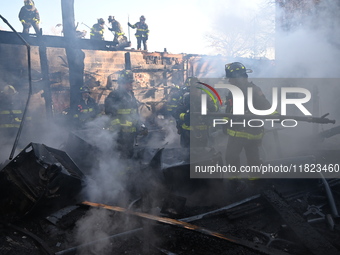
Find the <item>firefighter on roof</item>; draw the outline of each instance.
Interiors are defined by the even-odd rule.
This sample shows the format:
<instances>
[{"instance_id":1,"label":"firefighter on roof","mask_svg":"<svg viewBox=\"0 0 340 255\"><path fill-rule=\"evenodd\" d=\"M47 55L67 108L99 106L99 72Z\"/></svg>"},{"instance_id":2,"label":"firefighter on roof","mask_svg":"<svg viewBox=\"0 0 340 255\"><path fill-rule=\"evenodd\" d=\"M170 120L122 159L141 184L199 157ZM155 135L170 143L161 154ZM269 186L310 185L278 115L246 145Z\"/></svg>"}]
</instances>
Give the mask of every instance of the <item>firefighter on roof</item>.
<instances>
[{"instance_id":1,"label":"firefighter on roof","mask_svg":"<svg viewBox=\"0 0 340 255\"><path fill-rule=\"evenodd\" d=\"M117 20L116 21L114 16L109 16L108 18L108 22L111 23L111 28L107 28L111 31L114 32L114 37L113 42L117 44L115 45L118 45L120 41L125 40L123 41L127 41L127 40L125 36L121 26L119 22Z\"/></svg>"},{"instance_id":2,"label":"firefighter on roof","mask_svg":"<svg viewBox=\"0 0 340 255\"><path fill-rule=\"evenodd\" d=\"M104 30L105 30L104 26L105 22L103 18L99 18L97 23L94 24L91 29L90 35L90 39L99 40L104 40Z\"/></svg>"},{"instance_id":3,"label":"firefighter on roof","mask_svg":"<svg viewBox=\"0 0 340 255\"><path fill-rule=\"evenodd\" d=\"M21 9L19 13L19 19L23 26L23 33L28 34L31 27L33 26L34 29L37 35L40 35L40 30L39 25L40 21L40 17L39 13L34 4L33 0L24 0L24 5Z\"/></svg>"},{"instance_id":4,"label":"firefighter on roof","mask_svg":"<svg viewBox=\"0 0 340 255\"><path fill-rule=\"evenodd\" d=\"M136 28L136 31L135 35L137 39L137 50L141 50L141 43L143 43L144 50L147 51L147 42L149 34L149 31L148 26L145 22L145 18L143 15L140 17L140 21L136 23L133 25L128 22L128 26L134 29Z\"/></svg>"}]
</instances>

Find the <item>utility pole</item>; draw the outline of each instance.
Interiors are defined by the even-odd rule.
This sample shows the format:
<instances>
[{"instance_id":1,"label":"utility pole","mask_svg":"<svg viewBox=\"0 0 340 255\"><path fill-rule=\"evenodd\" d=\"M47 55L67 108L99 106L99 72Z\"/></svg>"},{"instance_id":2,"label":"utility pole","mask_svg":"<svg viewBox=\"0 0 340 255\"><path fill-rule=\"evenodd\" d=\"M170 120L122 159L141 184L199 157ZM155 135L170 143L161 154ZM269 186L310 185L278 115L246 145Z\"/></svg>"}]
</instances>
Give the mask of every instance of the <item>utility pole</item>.
<instances>
[{"instance_id":1,"label":"utility pole","mask_svg":"<svg viewBox=\"0 0 340 255\"><path fill-rule=\"evenodd\" d=\"M70 93L70 108L71 112L76 110L77 104L80 98L79 90L83 86L84 82L84 63L85 55L83 51L78 47L78 43L79 39L76 37L76 33L74 13L74 0L61 0L62 15L63 23L63 30L66 44L65 48L68 62L69 71Z\"/></svg>"}]
</instances>

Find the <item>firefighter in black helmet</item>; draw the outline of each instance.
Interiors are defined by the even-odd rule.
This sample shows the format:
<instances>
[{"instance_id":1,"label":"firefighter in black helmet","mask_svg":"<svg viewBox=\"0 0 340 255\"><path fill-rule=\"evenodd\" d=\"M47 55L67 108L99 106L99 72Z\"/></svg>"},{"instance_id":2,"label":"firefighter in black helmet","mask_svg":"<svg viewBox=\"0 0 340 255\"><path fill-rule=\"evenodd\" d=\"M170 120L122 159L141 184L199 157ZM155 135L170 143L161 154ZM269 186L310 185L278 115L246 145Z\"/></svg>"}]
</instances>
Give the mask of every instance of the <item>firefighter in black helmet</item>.
<instances>
[{"instance_id":1,"label":"firefighter in black helmet","mask_svg":"<svg viewBox=\"0 0 340 255\"><path fill-rule=\"evenodd\" d=\"M99 18L97 23L95 23L91 29L90 35L90 39L99 40L104 40L104 33L105 29L104 26L105 22L103 18Z\"/></svg>"},{"instance_id":2,"label":"firefighter in black helmet","mask_svg":"<svg viewBox=\"0 0 340 255\"><path fill-rule=\"evenodd\" d=\"M248 165L260 165L261 161L259 153L259 147L261 144L264 133L263 127L250 127L246 125L230 125L223 131L229 136L226 151L226 163L240 168L240 154L244 148ZM240 88L245 96L245 101L247 101L247 88L253 88L253 104L256 109L261 110L270 109L271 105L262 92L262 90L252 82L249 82L247 73L251 71L245 67L241 62L233 62L225 65L226 78L229 79L229 83ZM226 99L226 113L232 113L233 109L233 97L230 91ZM236 116L232 118L234 122L242 122L244 118ZM246 104L245 109L245 114L250 114Z\"/></svg>"},{"instance_id":3,"label":"firefighter in black helmet","mask_svg":"<svg viewBox=\"0 0 340 255\"><path fill-rule=\"evenodd\" d=\"M34 29L37 35L40 35L40 30L39 26L40 20L40 16L38 11L35 5L33 0L24 0L24 5L21 9L19 13L19 19L23 26L23 33L28 34L31 27L33 26Z\"/></svg>"},{"instance_id":4,"label":"firefighter in black helmet","mask_svg":"<svg viewBox=\"0 0 340 255\"><path fill-rule=\"evenodd\" d=\"M134 151L135 138L139 134L147 135L147 130L143 124L141 124L138 109L138 102L133 93L133 84L134 80L132 71L126 70L119 73L117 83L118 81L118 88L110 93L106 98L104 103L105 109L105 114L110 117L109 129L113 132L117 132L117 148L120 153L121 158L132 158Z\"/></svg>"},{"instance_id":5,"label":"firefighter in black helmet","mask_svg":"<svg viewBox=\"0 0 340 255\"><path fill-rule=\"evenodd\" d=\"M95 100L95 99L90 96L91 91L90 91L89 87L85 86L84 86L80 88L81 97L77 105L77 111L73 116L75 123L76 128L81 129L87 128L86 124L90 121L95 119L99 113L99 109L98 105Z\"/></svg>"},{"instance_id":6,"label":"firefighter in black helmet","mask_svg":"<svg viewBox=\"0 0 340 255\"><path fill-rule=\"evenodd\" d=\"M177 125L178 133L180 136L180 142L181 146L186 148L190 146L197 147L204 147L208 146L209 129L211 125L209 123L209 119L205 116L196 116L193 118L191 118L190 113L196 112L200 112L201 108L200 102L201 94L201 90L197 88L200 84L198 82L200 81L195 77L188 77L185 83L185 88L182 100L182 103L178 110L177 115ZM218 108L214 102L209 98L209 101L207 103L207 108L209 112L214 112L218 110ZM194 99L192 102L190 98Z\"/></svg>"},{"instance_id":7,"label":"firefighter in black helmet","mask_svg":"<svg viewBox=\"0 0 340 255\"><path fill-rule=\"evenodd\" d=\"M118 45L120 41L125 40L123 41L127 41L126 37L125 36L122 28L120 24L115 18L114 16L109 16L108 19L109 24L111 24L111 28L107 28L111 31L114 32L114 37L113 42L117 45Z\"/></svg>"},{"instance_id":8,"label":"firefighter in black helmet","mask_svg":"<svg viewBox=\"0 0 340 255\"><path fill-rule=\"evenodd\" d=\"M15 88L11 85L6 85L0 93L0 143L2 146L7 145L12 145L14 140L22 121L23 112L25 107L23 102L21 99L19 94ZM26 121L31 119L30 117L26 117Z\"/></svg>"},{"instance_id":9,"label":"firefighter in black helmet","mask_svg":"<svg viewBox=\"0 0 340 255\"><path fill-rule=\"evenodd\" d=\"M140 18L140 21L136 23L133 25L128 22L128 26L134 29L136 28L136 32L135 35L137 39L137 50L141 50L141 43L143 43L144 50L147 51L147 42L149 34L149 31L148 26L145 22L146 19L145 18L143 14Z\"/></svg>"}]
</instances>

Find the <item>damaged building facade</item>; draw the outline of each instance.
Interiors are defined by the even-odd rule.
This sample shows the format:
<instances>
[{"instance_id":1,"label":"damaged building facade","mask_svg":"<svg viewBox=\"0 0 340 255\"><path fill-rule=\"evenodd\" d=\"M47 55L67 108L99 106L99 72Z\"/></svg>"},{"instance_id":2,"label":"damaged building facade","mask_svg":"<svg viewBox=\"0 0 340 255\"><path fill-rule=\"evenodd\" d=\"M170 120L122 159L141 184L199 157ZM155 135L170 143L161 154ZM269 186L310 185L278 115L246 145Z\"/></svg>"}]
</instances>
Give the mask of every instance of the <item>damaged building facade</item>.
<instances>
[{"instance_id":1,"label":"damaged building facade","mask_svg":"<svg viewBox=\"0 0 340 255\"><path fill-rule=\"evenodd\" d=\"M111 91L117 87L117 81L118 73L127 68L133 71L135 80L134 87L134 92L138 100L144 103L147 103L153 107L158 104L165 101L168 94L173 85L183 86L185 79L190 76L204 77L215 74L216 57L212 57L200 55L174 54L166 52L145 52L130 50L119 51L110 49L110 42L100 50L86 49L92 47L88 41L83 50L85 55L84 64L84 86L88 86L91 90L93 96L99 104L103 104L105 98ZM48 64L48 82L50 86L44 88L39 53L39 42L37 38L33 36L27 40L32 43L31 50L31 61L33 85L33 97L37 94L42 95L46 89L50 89L52 102L53 114L57 115L70 108L70 94L69 71L65 49L62 48L63 44L61 38L50 36L45 36L46 52ZM20 91L27 94L28 88L28 76L26 47L22 45L16 45L19 41L13 33L2 31L2 38L0 48L1 57L2 61L0 66L3 77L0 85L2 88L8 84L12 85ZM45 101L39 102L39 96L36 96L37 100L34 100L33 104L40 105L44 108Z\"/></svg>"},{"instance_id":2,"label":"damaged building facade","mask_svg":"<svg viewBox=\"0 0 340 255\"><path fill-rule=\"evenodd\" d=\"M340 255L339 205L340 201L339 160L339 143L335 138L340 132L339 126L334 126L340 119L333 106L325 109L317 106L324 101L337 97L338 87L332 83L332 94L327 97L324 90L318 91L319 98L307 106L313 110L312 118L300 118L307 123L297 137L281 128L267 129L264 144L273 157L264 158L263 164L275 166L294 165L298 171L313 172L312 178L246 178L239 181L235 178L190 178L188 151L180 146L168 146L168 141L160 139L148 147L141 141L136 147L142 156L133 162L123 163L107 152L107 131L100 128L68 134L63 137L67 143L57 148L48 144L37 143L34 136L26 143L20 144L13 160L4 162L0 171L0 233L0 254L52 254L56 255L77 254L87 255L98 254L178 254L195 255L217 254L236 255L240 254L325 255ZM153 125L163 112L165 103L173 85L183 86L186 78L192 76L200 78L222 78L224 74L224 64L230 61L221 56L208 56L188 54L173 54L166 52L150 52L114 48L111 43L105 41L95 44L83 38L78 45L84 55L84 68L83 85L88 86L97 103L102 107L108 94L117 87L117 73L125 69L132 70L134 78L134 93L141 105L140 109L144 119L149 125L149 138L162 131ZM65 38L53 36L38 37L29 35L23 38L30 44L31 56L32 98L29 106L32 119L40 137L62 142L57 133L64 128L64 118L72 104L71 72L68 59ZM0 31L0 89L12 84L24 98L29 94L27 47L11 32ZM322 6L322 1L276 0L278 33L294 34L295 29L303 24L307 13ZM221 152L211 147L203 149L200 160L205 163L216 164L223 161ZM287 68L284 60L287 47L278 41L276 69ZM326 179L322 171L313 171L305 165L324 166L329 170ZM305 127L314 121L320 124L310 134ZM43 129L37 126L45 126L44 120L56 124L56 128ZM273 84L264 80L263 92L267 94ZM227 139L221 132L213 138L222 143ZM69 151L67 146L72 145L76 154ZM330 139L332 147L323 146ZM308 150L298 151L303 144ZM317 91L307 85L313 94ZM329 111L331 115L321 116ZM169 121L163 126L171 126ZM306 73L314 70L305 69ZM319 127L326 123L326 128Z\"/></svg>"}]
</instances>

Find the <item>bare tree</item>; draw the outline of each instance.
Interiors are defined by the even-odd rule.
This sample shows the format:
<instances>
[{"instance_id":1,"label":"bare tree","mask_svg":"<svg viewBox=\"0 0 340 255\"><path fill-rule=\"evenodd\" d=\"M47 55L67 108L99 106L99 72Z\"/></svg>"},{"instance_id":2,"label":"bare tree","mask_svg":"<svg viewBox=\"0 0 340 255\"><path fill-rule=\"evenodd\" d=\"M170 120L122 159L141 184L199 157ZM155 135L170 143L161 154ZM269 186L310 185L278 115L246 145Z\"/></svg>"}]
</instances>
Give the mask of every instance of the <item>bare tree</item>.
<instances>
[{"instance_id":1,"label":"bare tree","mask_svg":"<svg viewBox=\"0 0 340 255\"><path fill-rule=\"evenodd\" d=\"M265 57L269 48L273 47L274 43L275 24L274 23L275 18L274 3L269 1L267 1L258 7L258 11L251 12L249 15L243 13L238 15L233 10L229 11L223 11L223 14L216 17L214 30L213 34L206 35L206 38L212 48L213 48L220 54L231 58L240 57L250 57L254 58Z\"/></svg>"}]
</instances>

